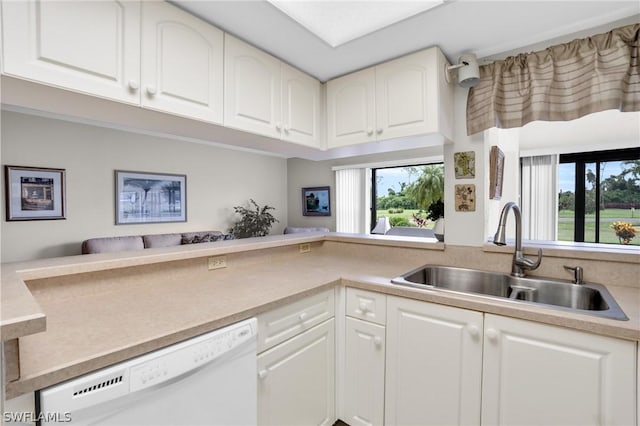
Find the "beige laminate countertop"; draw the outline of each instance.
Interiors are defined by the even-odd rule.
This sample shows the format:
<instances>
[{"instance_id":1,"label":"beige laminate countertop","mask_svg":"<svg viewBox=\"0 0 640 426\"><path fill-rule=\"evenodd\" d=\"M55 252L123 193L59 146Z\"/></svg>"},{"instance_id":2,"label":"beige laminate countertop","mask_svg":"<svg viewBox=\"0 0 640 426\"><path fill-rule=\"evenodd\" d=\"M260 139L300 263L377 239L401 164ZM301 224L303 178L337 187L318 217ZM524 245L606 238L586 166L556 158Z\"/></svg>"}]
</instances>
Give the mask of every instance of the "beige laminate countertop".
<instances>
[{"instance_id":1,"label":"beige laminate countertop","mask_svg":"<svg viewBox=\"0 0 640 426\"><path fill-rule=\"evenodd\" d=\"M404 240L405 249L415 251L415 255L393 256L397 248L382 242L378 249L365 253L360 241L339 236L308 235L289 237L268 237L259 241L250 241L206 244L201 247L146 250L142 253L83 256L3 266L2 328L14 333L36 330L46 315L46 332L27 333L19 339L20 361L20 379L6 385L7 398L43 388L183 340L258 314L322 290L339 285L351 286L394 295L541 322L631 340L640 340L640 288L607 286L630 319L623 322L525 304L431 290L417 290L390 284L391 278L426 263L430 254L442 254L445 245L437 244L428 246L411 239ZM30 326L17 326L4 312L6 303L23 301L28 304L10 311L35 316ZM206 256L227 255L228 268L207 271ZM311 243L311 253L300 254L297 246L302 243ZM19 288L22 282L23 292L5 293L7 288Z\"/></svg>"}]
</instances>

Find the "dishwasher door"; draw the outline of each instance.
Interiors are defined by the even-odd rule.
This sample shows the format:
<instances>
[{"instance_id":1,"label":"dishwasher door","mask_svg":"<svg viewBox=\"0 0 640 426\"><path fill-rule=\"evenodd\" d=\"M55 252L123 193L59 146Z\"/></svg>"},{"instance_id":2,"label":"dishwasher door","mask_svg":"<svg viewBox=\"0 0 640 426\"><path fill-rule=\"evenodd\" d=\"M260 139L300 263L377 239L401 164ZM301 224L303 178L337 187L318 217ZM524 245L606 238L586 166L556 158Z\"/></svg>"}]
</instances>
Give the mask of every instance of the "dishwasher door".
<instances>
[{"instance_id":1,"label":"dishwasher door","mask_svg":"<svg viewBox=\"0 0 640 426\"><path fill-rule=\"evenodd\" d=\"M133 426L152 425L255 425L257 420L256 338L256 320L251 319L91 374L39 391L39 417L43 426L56 424Z\"/></svg>"}]
</instances>

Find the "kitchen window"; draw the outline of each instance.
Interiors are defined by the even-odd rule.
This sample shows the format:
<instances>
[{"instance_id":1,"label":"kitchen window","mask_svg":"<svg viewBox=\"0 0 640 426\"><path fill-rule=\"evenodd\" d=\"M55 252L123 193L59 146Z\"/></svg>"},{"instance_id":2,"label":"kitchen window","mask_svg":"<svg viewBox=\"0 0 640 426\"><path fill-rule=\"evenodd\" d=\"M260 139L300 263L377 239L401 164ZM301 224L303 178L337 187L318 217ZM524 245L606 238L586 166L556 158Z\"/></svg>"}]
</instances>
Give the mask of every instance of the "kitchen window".
<instances>
[{"instance_id":1,"label":"kitchen window","mask_svg":"<svg viewBox=\"0 0 640 426\"><path fill-rule=\"evenodd\" d=\"M558 240L595 243L640 245L640 235L632 235L640 233L640 148L624 149L566 154L559 155L558 178Z\"/></svg>"},{"instance_id":2,"label":"kitchen window","mask_svg":"<svg viewBox=\"0 0 640 426\"><path fill-rule=\"evenodd\" d=\"M416 229L432 229L435 221L427 219L427 212L430 205L441 200L444 189L444 167L443 162L438 163L418 164L406 166L371 168L371 227L372 233L382 233L390 227L416 228L413 233L411 229L405 229L407 235L420 236ZM384 230L380 218L387 218L388 226Z\"/></svg>"}]
</instances>

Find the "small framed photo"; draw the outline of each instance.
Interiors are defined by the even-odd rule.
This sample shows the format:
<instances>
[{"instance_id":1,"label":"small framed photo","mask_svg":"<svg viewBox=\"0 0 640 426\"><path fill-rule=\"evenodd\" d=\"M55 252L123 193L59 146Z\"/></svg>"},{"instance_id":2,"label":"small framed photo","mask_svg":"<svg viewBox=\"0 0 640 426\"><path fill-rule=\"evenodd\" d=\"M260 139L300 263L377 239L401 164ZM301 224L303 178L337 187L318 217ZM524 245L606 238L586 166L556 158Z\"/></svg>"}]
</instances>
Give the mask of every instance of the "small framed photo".
<instances>
[{"instance_id":1,"label":"small framed photo","mask_svg":"<svg viewBox=\"0 0 640 426\"><path fill-rule=\"evenodd\" d=\"M468 179L475 178L475 151L468 151L466 152L458 152L454 153L454 161L455 179Z\"/></svg>"},{"instance_id":2,"label":"small framed photo","mask_svg":"<svg viewBox=\"0 0 640 426\"><path fill-rule=\"evenodd\" d=\"M6 165L5 173L6 221L53 220L66 219L65 194L65 169L12 166Z\"/></svg>"},{"instance_id":3,"label":"small framed photo","mask_svg":"<svg viewBox=\"0 0 640 426\"><path fill-rule=\"evenodd\" d=\"M490 157L489 166L490 170L489 197L493 200L500 200L503 186L504 162L505 154L496 146L492 146L490 152Z\"/></svg>"},{"instance_id":4,"label":"small framed photo","mask_svg":"<svg viewBox=\"0 0 640 426\"><path fill-rule=\"evenodd\" d=\"M471 212L475 211L476 198L475 195L475 184L465 184L463 185L455 185L455 210L461 212Z\"/></svg>"},{"instance_id":5,"label":"small framed photo","mask_svg":"<svg viewBox=\"0 0 640 426\"><path fill-rule=\"evenodd\" d=\"M157 223L168 222L186 222L186 175L124 171L115 170L116 188L116 225L123 224Z\"/></svg>"},{"instance_id":6,"label":"small framed photo","mask_svg":"<svg viewBox=\"0 0 640 426\"><path fill-rule=\"evenodd\" d=\"M322 187L316 187L302 188L303 216L331 216L330 195L330 186L324 186Z\"/></svg>"}]
</instances>

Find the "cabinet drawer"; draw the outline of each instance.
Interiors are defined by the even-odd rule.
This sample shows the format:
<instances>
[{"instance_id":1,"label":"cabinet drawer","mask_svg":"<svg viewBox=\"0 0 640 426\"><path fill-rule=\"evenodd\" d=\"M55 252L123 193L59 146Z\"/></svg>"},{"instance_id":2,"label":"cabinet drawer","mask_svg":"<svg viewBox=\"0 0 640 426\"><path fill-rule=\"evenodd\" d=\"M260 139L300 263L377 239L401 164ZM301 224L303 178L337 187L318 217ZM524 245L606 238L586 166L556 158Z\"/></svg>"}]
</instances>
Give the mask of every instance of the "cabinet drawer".
<instances>
[{"instance_id":1,"label":"cabinet drawer","mask_svg":"<svg viewBox=\"0 0 640 426\"><path fill-rule=\"evenodd\" d=\"M353 288L347 288L346 297L346 315L382 325L386 324L386 297L384 294Z\"/></svg>"},{"instance_id":2,"label":"cabinet drawer","mask_svg":"<svg viewBox=\"0 0 640 426\"><path fill-rule=\"evenodd\" d=\"M334 290L331 289L265 313L258 316L258 351L259 353L276 345L334 316L335 308L335 303Z\"/></svg>"}]
</instances>

